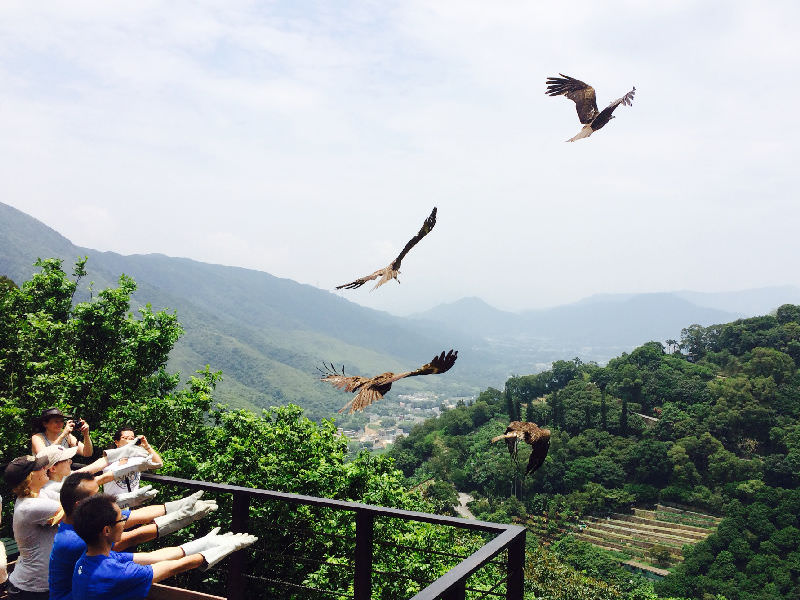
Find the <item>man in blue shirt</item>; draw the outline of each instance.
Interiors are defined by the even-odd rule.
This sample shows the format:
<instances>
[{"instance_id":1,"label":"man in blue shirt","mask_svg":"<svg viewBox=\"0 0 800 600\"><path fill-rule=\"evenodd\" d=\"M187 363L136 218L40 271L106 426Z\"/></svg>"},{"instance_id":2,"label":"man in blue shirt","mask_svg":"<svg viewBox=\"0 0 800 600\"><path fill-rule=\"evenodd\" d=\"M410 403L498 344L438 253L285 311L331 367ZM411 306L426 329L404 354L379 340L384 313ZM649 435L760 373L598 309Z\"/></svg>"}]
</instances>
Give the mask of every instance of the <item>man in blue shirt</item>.
<instances>
[{"instance_id":1,"label":"man in blue shirt","mask_svg":"<svg viewBox=\"0 0 800 600\"><path fill-rule=\"evenodd\" d=\"M219 528L215 528L206 536L179 546L166 548L146 553L132 553L116 552L110 549L121 539L126 519L111 496L100 494L81 501L74 512L74 530L86 544L87 550L75 565L72 583L72 595L75 600L137 600L145 598L153 583L193 568L202 567L207 568L215 564L231 553L252 544L258 538L244 533L218 535Z\"/></svg>"},{"instance_id":2,"label":"man in blue shirt","mask_svg":"<svg viewBox=\"0 0 800 600\"><path fill-rule=\"evenodd\" d=\"M75 531L73 518L75 509L79 502L98 493L99 487L97 480L90 473L73 473L63 483L60 494L60 501L66 517L59 526L50 556L49 567L49 578L50 600L72 600L72 580L75 564L86 550L86 544ZM119 551L170 533L204 516L217 507L213 501L198 501L201 493L197 493L180 500L133 510L122 510L126 527L139 526L131 531L124 531L114 548ZM149 492L144 488L140 488L145 495Z\"/></svg>"}]
</instances>

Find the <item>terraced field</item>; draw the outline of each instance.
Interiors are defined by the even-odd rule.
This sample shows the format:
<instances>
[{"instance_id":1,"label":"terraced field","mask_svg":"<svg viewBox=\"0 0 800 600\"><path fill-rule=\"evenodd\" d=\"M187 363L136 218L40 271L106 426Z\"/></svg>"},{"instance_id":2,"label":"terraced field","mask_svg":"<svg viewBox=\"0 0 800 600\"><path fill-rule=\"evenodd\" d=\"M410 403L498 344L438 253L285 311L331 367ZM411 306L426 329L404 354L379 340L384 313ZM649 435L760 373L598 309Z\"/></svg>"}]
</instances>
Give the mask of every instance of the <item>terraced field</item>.
<instances>
[{"instance_id":1,"label":"terraced field","mask_svg":"<svg viewBox=\"0 0 800 600\"><path fill-rule=\"evenodd\" d=\"M682 547L687 544L693 545L705 538L714 530L721 519L707 514L659 504L654 510L634 508L632 514L615 513L605 518L592 517L582 521L554 527L551 523L550 527L539 518L532 517L527 524L532 531L541 537L552 539L566 533L571 533L575 538L605 549L624 553L638 560L649 560L651 550L658 545L669 551L669 563L673 565L683 560Z\"/></svg>"}]
</instances>

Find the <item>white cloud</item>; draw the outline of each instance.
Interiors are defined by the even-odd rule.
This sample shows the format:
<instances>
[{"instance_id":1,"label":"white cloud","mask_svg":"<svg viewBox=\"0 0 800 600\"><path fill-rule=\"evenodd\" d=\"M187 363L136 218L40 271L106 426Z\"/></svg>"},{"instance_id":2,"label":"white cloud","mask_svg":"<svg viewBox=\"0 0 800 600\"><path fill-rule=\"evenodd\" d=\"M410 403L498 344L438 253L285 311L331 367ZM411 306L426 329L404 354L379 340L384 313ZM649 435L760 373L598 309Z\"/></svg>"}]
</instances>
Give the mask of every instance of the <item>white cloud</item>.
<instances>
[{"instance_id":1,"label":"white cloud","mask_svg":"<svg viewBox=\"0 0 800 600\"><path fill-rule=\"evenodd\" d=\"M0 170L7 202L33 214L81 245L125 252L158 252L256 268L328 288L383 265L417 229L433 204L441 208L438 228L403 262L403 285L350 297L374 307L407 312L475 294L506 308L552 305L599 291L715 290L798 282L793 266L800 244L788 230L800 211L793 197L799 127L792 111L800 46L793 31L800 9L792 3L686 1L656 5L625 1L561 4L459 1L346 4L231 2L153 2L56 2L35 11L25 2L0 3ZM580 129L570 101L544 96L544 79L562 71L594 84L601 106L637 85L634 107L621 107L608 128L574 145L562 142Z\"/></svg>"}]
</instances>

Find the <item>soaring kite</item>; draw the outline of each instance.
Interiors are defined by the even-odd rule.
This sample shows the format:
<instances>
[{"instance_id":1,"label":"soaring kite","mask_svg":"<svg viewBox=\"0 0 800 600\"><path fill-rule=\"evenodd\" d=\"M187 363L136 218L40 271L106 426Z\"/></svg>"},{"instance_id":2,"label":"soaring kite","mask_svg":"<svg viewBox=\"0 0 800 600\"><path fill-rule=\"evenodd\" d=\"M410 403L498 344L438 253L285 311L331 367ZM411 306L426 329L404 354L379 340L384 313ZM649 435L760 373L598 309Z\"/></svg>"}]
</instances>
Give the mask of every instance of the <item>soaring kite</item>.
<instances>
[{"instance_id":1,"label":"soaring kite","mask_svg":"<svg viewBox=\"0 0 800 600\"><path fill-rule=\"evenodd\" d=\"M631 106L636 89L635 87L622 97L613 101L602 111L598 111L594 88L581 81L561 73L561 78L551 77L547 78L547 87L546 94L551 96L564 95L575 103L580 122L584 125L578 134L566 141L572 142L587 137L604 126L614 117L612 113L621 104Z\"/></svg>"},{"instance_id":2,"label":"soaring kite","mask_svg":"<svg viewBox=\"0 0 800 600\"><path fill-rule=\"evenodd\" d=\"M381 277L373 289L374 290L392 279L399 281L397 278L402 260L411 249L424 237L432 230L436 223L436 217L437 209L435 206L432 211L417 234L408 242L398 256L386 267L378 270L373 273L346 284L336 286L336 289L354 289L360 287L366 282Z\"/></svg>"},{"instance_id":3,"label":"soaring kite","mask_svg":"<svg viewBox=\"0 0 800 600\"><path fill-rule=\"evenodd\" d=\"M324 365L326 370L318 369L325 375L320 380L328 382L340 389L350 392L358 392L354 398L338 411L340 413L346 410L350 413L361 410L382 398L391 389L392 383L406 377L422 375L443 373L449 370L456 361L458 352L451 349L447 353L443 352L439 355L435 356L430 363L424 365L417 370L396 374L388 372L369 378L358 376L345 376L343 366L340 374L333 365Z\"/></svg>"},{"instance_id":4,"label":"soaring kite","mask_svg":"<svg viewBox=\"0 0 800 600\"><path fill-rule=\"evenodd\" d=\"M535 472L543 463L547 455L550 443L551 434L550 430L538 427L535 423L516 421L512 421L506 429L505 434L492 438L492 443L505 439L510 454L516 460L518 442L521 439L532 447L532 451L526 469L525 475Z\"/></svg>"}]
</instances>

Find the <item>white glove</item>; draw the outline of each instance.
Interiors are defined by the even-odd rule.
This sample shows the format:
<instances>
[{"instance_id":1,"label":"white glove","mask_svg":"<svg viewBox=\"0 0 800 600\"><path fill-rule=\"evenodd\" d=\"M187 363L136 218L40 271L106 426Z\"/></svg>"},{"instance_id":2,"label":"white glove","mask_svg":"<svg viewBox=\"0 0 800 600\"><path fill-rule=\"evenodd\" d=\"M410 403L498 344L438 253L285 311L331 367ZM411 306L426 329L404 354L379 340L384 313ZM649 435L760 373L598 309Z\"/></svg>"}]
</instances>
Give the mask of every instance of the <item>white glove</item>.
<instances>
[{"instance_id":1,"label":"white glove","mask_svg":"<svg viewBox=\"0 0 800 600\"><path fill-rule=\"evenodd\" d=\"M140 457L146 457L150 455L145 449L133 442L132 442L115 449L105 450L104 453L109 464L117 461L123 458Z\"/></svg>"},{"instance_id":2,"label":"white glove","mask_svg":"<svg viewBox=\"0 0 800 600\"><path fill-rule=\"evenodd\" d=\"M206 562L201 568L201 570L206 570L211 567L230 554L234 552L250 545L259 539L255 536L244 533L238 533L225 536L221 536L221 544L207 549L200 552Z\"/></svg>"},{"instance_id":3,"label":"white glove","mask_svg":"<svg viewBox=\"0 0 800 600\"><path fill-rule=\"evenodd\" d=\"M230 532L219 536L220 527L216 527L209 532L206 536L184 543L179 546L184 552L185 556L198 553L218 545L225 539L231 535Z\"/></svg>"},{"instance_id":4,"label":"white glove","mask_svg":"<svg viewBox=\"0 0 800 600\"><path fill-rule=\"evenodd\" d=\"M132 492L128 492L120 494L115 497L115 502L121 509L126 508L135 507L149 501L158 494L158 490L153 490L151 485L143 486Z\"/></svg>"},{"instance_id":5,"label":"white glove","mask_svg":"<svg viewBox=\"0 0 800 600\"><path fill-rule=\"evenodd\" d=\"M162 537L180 529L205 516L210 512L217 510L217 505L215 500L205 501L199 500L192 505L186 505L177 511L155 518L153 522L157 525L158 532L157 537Z\"/></svg>"},{"instance_id":6,"label":"white glove","mask_svg":"<svg viewBox=\"0 0 800 600\"><path fill-rule=\"evenodd\" d=\"M145 471L161 467L163 464L159 462L155 462L152 458L153 455L147 455L146 457L136 456L129 458L125 464L118 464L110 468L109 471L113 473L115 479L118 480L134 472Z\"/></svg>"},{"instance_id":7,"label":"white glove","mask_svg":"<svg viewBox=\"0 0 800 600\"><path fill-rule=\"evenodd\" d=\"M190 506L194 505L203 495L203 491L201 490L181 499L173 501L164 502L165 509L165 513L168 514L176 511L187 505Z\"/></svg>"}]
</instances>

